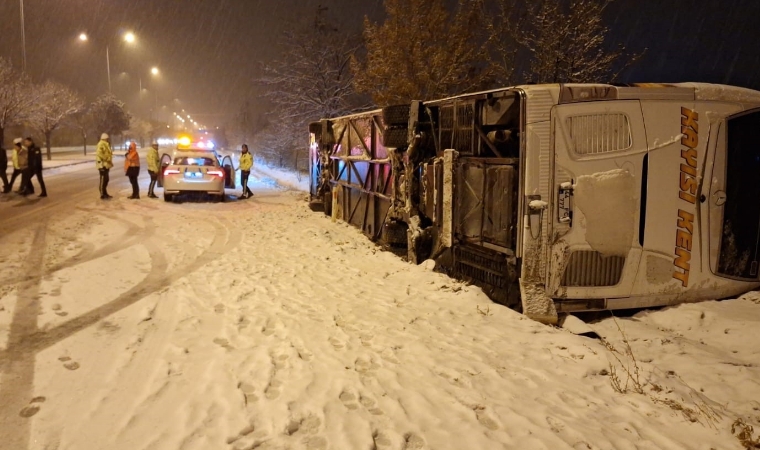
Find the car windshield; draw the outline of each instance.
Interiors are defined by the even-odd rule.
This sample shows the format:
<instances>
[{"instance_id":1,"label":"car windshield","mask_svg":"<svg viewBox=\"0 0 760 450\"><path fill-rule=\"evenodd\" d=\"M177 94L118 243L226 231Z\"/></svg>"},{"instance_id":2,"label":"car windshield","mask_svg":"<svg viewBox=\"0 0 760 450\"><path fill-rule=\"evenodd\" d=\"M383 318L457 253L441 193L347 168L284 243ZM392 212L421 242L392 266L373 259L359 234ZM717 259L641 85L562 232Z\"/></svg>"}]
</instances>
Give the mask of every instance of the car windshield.
<instances>
[{"instance_id":1,"label":"car windshield","mask_svg":"<svg viewBox=\"0 0 760 450\"><path fill-rule=\"evenodd\" d=\"M176 157L174 160L174 165L204 166L215 166L215 160L210 157Z\"/></svg>"}]
</instances>

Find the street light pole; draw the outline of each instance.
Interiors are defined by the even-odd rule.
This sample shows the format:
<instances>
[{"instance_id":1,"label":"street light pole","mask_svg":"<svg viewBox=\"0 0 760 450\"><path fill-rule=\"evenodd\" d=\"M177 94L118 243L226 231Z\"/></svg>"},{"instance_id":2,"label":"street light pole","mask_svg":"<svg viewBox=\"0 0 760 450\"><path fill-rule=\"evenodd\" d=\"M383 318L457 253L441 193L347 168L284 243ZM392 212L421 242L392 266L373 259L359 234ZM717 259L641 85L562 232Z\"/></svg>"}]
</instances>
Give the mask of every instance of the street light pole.
<instances>
[{"instance_id":1,"label":"street light pole","mask_svg":"<svg viewBox=\"0 0 760 450\"><path fill-rule=\"evenodd\" d=\"M106 48L106 54L107 66L108 86L108 90L109 94L112 92L111 87L110 65L109 51L109 47L107 43Z\"/></svg>"},{"instance_id":2,"label":"street light pole","mask_svg":"<svg viewBox=\"0 0 760 450\"><path fill-rule=\"evenodd\" d=\"M25 40L24 17L24 7L23 0L20 0L20 11L21 27L22 49L23 72L26 73L27 65L25 45Z\"/></svg>"},{"instance_id":3,"label":"street light pole","mask_svg":"<svg viewBox=\"0 0 760 450\"><path fill-rule=\"evenodd\" d=\"M107 71L108 89L109 95L112 91L112 87L110 68L110 39L106 41L106 59ZM135 37L133 33L127 32L123 37L124 40L129 43L133 43L135 41ZM82 31L79 36L79 40L83 42L88 41L88 35Z\"/></svg>"}]
</instances>

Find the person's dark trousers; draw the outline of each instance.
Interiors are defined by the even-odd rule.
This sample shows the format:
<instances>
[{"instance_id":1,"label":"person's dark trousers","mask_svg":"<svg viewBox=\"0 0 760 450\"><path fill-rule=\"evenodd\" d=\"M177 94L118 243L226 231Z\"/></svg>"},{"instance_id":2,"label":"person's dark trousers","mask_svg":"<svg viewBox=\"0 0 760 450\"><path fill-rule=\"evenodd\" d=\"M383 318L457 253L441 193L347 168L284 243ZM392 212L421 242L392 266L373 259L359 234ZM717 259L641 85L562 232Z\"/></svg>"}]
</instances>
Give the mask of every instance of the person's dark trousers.
<instances>
[{"instance_id":1,"label":"person's dark trousers","mask_svg":"<svg viewBox=\"0 0 760 450\"><path fill-rule=\"evenodd\" d=\"M247 185L249 176L251 171L247 171L241 170L241 182L243 190L243 194L242 197L244 198L248 198L252 196L253 194L251 190L249 189Z\"/></svg>"},{"instance_id":2,"label":"person's dark trousers","mask_svg":"<svg viewBox=\"0 0 760 450\"><path fill-rule=\"evenodd\" d=\"M110 198L110 196L107 191L107 187L109 182L109 169L99 169L100 179L99 188L101 199L105 199Z\"/></svg>"},{"instance_id":3,"label":"person's dark trousers","mask_svg":"<svg viewBox=\"0 0 760 450\"><path fill-rule=\"evenodd\" d=\"M150 177L150 181L148 193L148 197L152 198L155 197L154 189L157 182L157 172L152 171L148 171Z\"/></svg>"},{"instance_id":4,"label":"person's dark trousers","mask_svg":"<svg viewBox=\"0 0 760 450\"><path fill-rule=\"evenodd\" d=\"M44 182L41 168L34 170L32 174L31 176L30 174L29 184L31 188L31 185L31 181L32 175L36 176L38 182L41 190L40 197L45 197L47 196L45 183ZM30 189L33 193L33 188Z\"/></svg>"},{"instance_id":5,"label":"person's dark trousers","mask_svg":"<svg viewBox=\"0 0 760 450\"><path fill-rule=\"evenodd\" d=\"M132 196L128 197L131 199L139 199L139 188L137 180L138 178L138 174L137 170L140 170L134 167L130 167L128 173L128 177L132 187Z\"/></svg>"},{"instance_id":6,"label":"person's dark trousers","mask_svg":"<svg viewBox=\"0 0 760 450\"><path fill-rule=\"evenodd\" d=\"M0 171L0 178L2 181L3 186L2 187L2 192L5 193L10 192L10 185L7 176L6 171L5 169Z\"/></svg>"},{"instance_id":7,"label":"person's dark trousers","mask_svg":"<svg viewBox=\"0 0 760 450\"><path fill-rule=\"evenodd\" d=\"M0 146L0 180L2 180L2 192L5 193L9 192L10 190L6 172L8 167L7 154L6 150Z\"/></svg>"},{"instance_id":8,"label":"person's dark trousers","mask_svg":"<svg viewBox=\"0 0 760 450\"><path fill-rule=\"evenodd\" d=\"M25 195L34 194L34 188L31 179L32 175L32 171L29 167L25 169L22 169L21 178L21 184L19 192L20 194Z\"/></svg>"},{"instance_id":9,"label":"person's dark trousers","mask_svg":"<svg viewBox=\"0 0 760 450\"><path fill-rule=\"evenodd\" d=\"M11 191L14 184L17 177L21 176L24 172L20 169L15 169L15 167L13 173L12 171L11 179L9 183L9 187L8 190ZM19 189L20 191L23 187L23 183L22 185ZM22 176L22 180L23 180L23 176Z\"/></svg>"}]
</instances>

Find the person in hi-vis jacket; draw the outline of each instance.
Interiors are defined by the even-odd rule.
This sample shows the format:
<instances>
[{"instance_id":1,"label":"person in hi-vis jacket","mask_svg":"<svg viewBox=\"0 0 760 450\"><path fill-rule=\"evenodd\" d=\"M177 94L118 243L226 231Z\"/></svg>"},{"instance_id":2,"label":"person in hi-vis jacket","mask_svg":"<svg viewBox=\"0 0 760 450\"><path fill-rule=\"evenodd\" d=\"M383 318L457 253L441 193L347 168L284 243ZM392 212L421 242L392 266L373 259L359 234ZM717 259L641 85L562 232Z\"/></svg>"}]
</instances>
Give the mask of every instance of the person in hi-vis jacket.
<instances>
[{"instance_id":1,"label":"person in hi-vis jacket","mask_svg":"<svg viewBox=\"0 0 760 450\"><path fill-rule=\"evenodd\" d=\"M249 152L247 144L243 144L239 163L241 172L241 183L243 191L241 198L245 199L250 198L253 194L247 185L251 169L253 165L253 160L252 156Z\"/></svg>"},{"instance_id":2,"label":"person in hi-vis jacket","mask_svg":"<svg viewBox=\"0 0 760 450\"><path fill-rule=\"evenodd\" d=\"M101 136L96 148L96 167L100 174L100 179L99 188L101 199L109 199L113 197L108 194L107 189L109 181L109 170L113 167L111 147L109 141L109 137L107 133L103 133Z\"/></svg>"},{"instance_id":3,"label":"person in hi-vis jacket","mask_svg":"<svg viewBox=\"0 0 760 450\"><path fill-rule=\"evenodd\" d=\"M157 141L153 141L148 151L147 156L148 171L150 176L150 181L148 193L148 197L154 199L159 197L154 194L154 189L157 182L157 177L159 169L159 159L158 150L159 146Z\"/></svg>"},{"instance_id":4,"label":"person in hi-vis jacket","mask_svg":"<svg viewBox=\"0 0 760 450\"><path fill-rule=\"evenodd\" d=\"M138 178L140 170L140 159L137 150L136 144L133 140L129 146L128 152L125 157L124 168L125 174L129 179L132 189L132 194L128 199L140 199L139 192Z\"/></svg>"}]
</instances>

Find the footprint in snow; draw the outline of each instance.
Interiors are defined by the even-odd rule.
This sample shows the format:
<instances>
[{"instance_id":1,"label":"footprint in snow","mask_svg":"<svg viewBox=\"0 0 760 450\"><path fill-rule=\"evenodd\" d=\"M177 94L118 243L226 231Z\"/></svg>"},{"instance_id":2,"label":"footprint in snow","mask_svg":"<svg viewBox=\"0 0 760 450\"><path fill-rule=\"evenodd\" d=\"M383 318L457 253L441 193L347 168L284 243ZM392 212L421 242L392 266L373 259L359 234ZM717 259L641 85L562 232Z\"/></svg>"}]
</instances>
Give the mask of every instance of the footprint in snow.
<instances>
[{"instance_id":1,"label":"footprint in snow","mask_svg":"<svg viewBox=\"0 0 760 450\"><path fill-rule=\"evenodd\" d=\"M232 350L233 349L230 345L228 340L224 338L216 338L212 341L216 344L228 350Z\"/></svg>"},{"instance_id":2,"label":"footprint in snow","mask_svg":"<svg viewBox=\"0 0 760 450\"><path fill-rule=\"evenodd\" d=\"M242 430L235 436L227 439L227 444L233 444L241 439L245 438L247 436L255 431L255 428L253 424L250 424Z\"/></svg>"},{"instance_id":3,"label":"footprint in snow","mask_svg":"<svg viewBox=\"0 0 760 450\"><path fill-rule=\"evenodd\" d=\"M359 337L363 346L367 347L371 346L371 340L372 340L374 336L372 333L368 333L364 332L365 333L361 333Z\"/></svg>"},{"instance_id":4,"label":"footprint in snow","mask_svg":"<svg viewBox=\"0 0 760 450\"><path fill-rule=\"evenodd\" d=\"M303 347L299 346L295 346L294 348L298 354L299 358L303 360L308 362L309 361L313 358L313 354L310 351Z\"/></svg>"},{"instance_id":5,"label":"footprint in snow","mask_svg":"<svg viewBox=\"0 0 760 450\"><path fill-rule=\"evenodd\" d=\"M356 396L350 392L344 391L339 395L339 398L346 408L350 410L354 410L358 409L358 405L356 402Z\"/></svg>"},{"instance_id":6,"label":"footprint in snow","mask_svg":"<svg viewBox=\"0 0 760 450\"><path fill-rule=\"evenodd\" d=\"M344 348L344 344L338 339L334 337L330 337L329 340L330 344L334 347L335 350L338 350Z\"/></svg>"},{"instance_id":7,"label":"footprint in snow","mask_svg":"<svg viewBox=\"0 0 760 450\"><path fill-rule=\"evenodd\" d=\"M265 390L265 394L266 398L272 400L278 398L280 394L280 388L282 384L279 380L272 380L269 384Z\"/></svg>"},{"instance_id":8,"label":"footprint in snow","mask_svg":"<svg viewBox=\"0 0 760 450\"><path fill-rule=\"evenodd\" d=\"M497 430L499 427L498 423L486 412L486 407L481 405L474 406L474 409L478 422L485 427L491 430Z\"/></svg>"},{"instance_id":9,"label":"footprint in snow","mask_svg":"<svg viewBox=\"0 0 760 450\"><path fill-rule=\"evenodd\" d=\"M367 410L370 414L375 415L382 415L383 411L376 406L376 401L370 397L360 396L359 401Z\"/></svg>"},{"instance_id":10,"label":"footprint in snow","mask_svg":"<svg viewBox=\"0 0 760 450\"><path fill-rule=\"evenodd\" d=\"M62 311L62 307L61 305L56 303L57 304L52 305L51 309L55 312L56 315L60 316L64 316L68 315L68 313L64 311Z\"/></svg>"},{"instance_id":11,"label":"footprint in snow","mask_svg":"<svg viewBox=\"0 0 760 450\"><path fill-rule=\"evenodd\" d=\"M44 402L47 398L40 396L32 399L29 405L23 408L19 413L20 416L24 418L28 418L33 416L39 412L40 408L39 404Z\"/></svg>"},{"instance_id":12,"label":"footprint in snow","mask_svg":"<svg viewBox=\"0 0 760 450\"><path fill-rule=\"evenodd\" d=\"M272 360L273 366L274 364L275 369L279 370L284 368L287 367L287 360L289 359L289 355L284 354L276 356L273 356Z\"/></svg>"},{"instance_id":13,"label":"footprint in snow","mask_svg":"<svg viewBox=\"0 0 760 450\"><path fill-rule=\"evenodd\" d=\"M243 392L245 400L246 405L255 402L259 400L259 397L255 394L256 388L251 384L243 382L238 385L238 388Z\"/></svg>"},{"instance_id":14,"label":"footprint in snow","mask_svg":"<svg viewBox=\"0 0 760 450\"><path fill-rule=\"evenodd\" d=\"M425 446L425 441L419 436L413 433L407 433L404 437L404 444L402 448L404 450L422 450Z\"/></svg>"},{"instance_id":15,"label":"footprint in snow","mask_svg":"<svg viewBox=\"0 0 760 450\"><path fill-rule=\"evenodd\" d=\"M72 371L76 370L81 366L76 361L72 361L70 357L66 356L58 357L59 361L64 362L63 366L67 369Z\"/></svg>"},{"instance_id":16,"label":"footprint in snow","mask_svg":"<svg viewBox=\"0 0 760 450\"><path fill-rule=\"evenodd\" d=\"M392 445L392 441L388 438L386 433L375 430L372 435L375 449L381 449L390 447Z\"/></svg>"}]
</instances>

